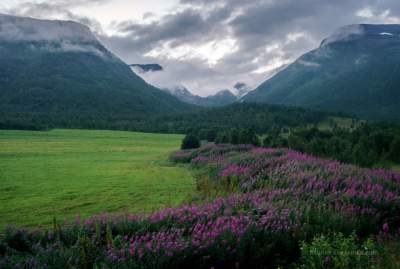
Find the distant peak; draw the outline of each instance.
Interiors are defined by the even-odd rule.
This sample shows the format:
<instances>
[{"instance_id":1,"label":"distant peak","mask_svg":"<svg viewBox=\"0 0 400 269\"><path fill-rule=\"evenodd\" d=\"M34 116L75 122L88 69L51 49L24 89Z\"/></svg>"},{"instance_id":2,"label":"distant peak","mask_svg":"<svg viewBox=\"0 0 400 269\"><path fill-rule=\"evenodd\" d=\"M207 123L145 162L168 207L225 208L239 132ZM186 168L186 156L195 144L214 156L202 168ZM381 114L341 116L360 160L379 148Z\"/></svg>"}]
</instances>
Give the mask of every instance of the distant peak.
<instances>
[{"instance_id":1,"label":"distant peak","mask_svg":"<svg viewBox=\"0 0 400 269\"><path fill-rule=\"evenodd\" d=\"M192 95L192 94L185 86L181 85L179 87L178 85L175 89L176 92L186 93L184 94Z\"/></svg>"},{"instance_id":2,"label":"distant peak","mask_svg":"<svg viewBox=\"0 0 400 269\"><path fill-rule=\"evenodd\" d=\"M166 89L167 91L176 96L182 96L191 97L196 96L190 92L184 85L176 85L176 86Z\"/></svg>"},{"instance_id":3,"label":"distant peak","mask_svg":"<svg viewBox=\"0 0 400 269\"><path fill-rule=\"evenodd\" d=\"M226 89L222 90L216 93L214 96L229 96L227 95L231 96L235 96L230 90Z\"/></svg>"}]
</instances>

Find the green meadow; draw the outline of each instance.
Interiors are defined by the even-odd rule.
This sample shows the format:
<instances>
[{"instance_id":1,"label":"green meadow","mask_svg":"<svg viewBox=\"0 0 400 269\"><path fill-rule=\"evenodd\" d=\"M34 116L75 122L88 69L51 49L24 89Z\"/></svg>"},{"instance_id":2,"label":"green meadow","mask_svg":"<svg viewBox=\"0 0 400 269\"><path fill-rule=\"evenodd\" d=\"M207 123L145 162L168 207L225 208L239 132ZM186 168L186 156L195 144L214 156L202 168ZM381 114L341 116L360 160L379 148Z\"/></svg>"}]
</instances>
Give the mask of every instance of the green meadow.
<instances>
[{"instance_id":1,"label":"green meadow","mask_svg":"<svg viewBox=\"0 0 400 269\"><path fill-rule=\"evenodd\" d=\"M120 212L147 213L165 207L178 205L191 197L195 191L195 183L190 171L183 167L171 165L168 160L169 153L178 149L183 137L178 135L153 134L113 131L68 130L36 131L2 131L0 133L0 229L9 224L32 227L38 225L49 226L55 216L58 221L72 220L78 215L84 218L94 214L109 212Z\"/></svg>"},{"instance_id":2,"label":"green meadow","mask_svg":"<svg viewBox=\"0 0 400 269\"><path fill-rule=\"evenodd\" d=\"M396 165L398 166L394 166L394 170L398 172L400 172L400 165Z\"/></svg>"}]
</instances>

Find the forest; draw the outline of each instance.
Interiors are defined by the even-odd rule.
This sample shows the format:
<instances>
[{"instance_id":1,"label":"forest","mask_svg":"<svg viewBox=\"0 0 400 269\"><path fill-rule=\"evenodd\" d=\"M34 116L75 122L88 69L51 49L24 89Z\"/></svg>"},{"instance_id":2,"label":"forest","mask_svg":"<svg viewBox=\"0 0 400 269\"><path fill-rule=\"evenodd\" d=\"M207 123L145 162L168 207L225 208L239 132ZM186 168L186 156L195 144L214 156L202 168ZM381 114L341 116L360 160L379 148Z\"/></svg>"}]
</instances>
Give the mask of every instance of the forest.
<instances>
[{"instance_id":1,"label":"forest","mask_svg":"<svg viewBox=\"0 0 400 269\"><path fill-rule=\"evenodd\" d=\"M80 112L58 113L19 113L3 112L0 118L0 129L45 130L58 128L81 129L122 130L163 133L176 133L185 134L190 132L208 129L213 130L239 128L251 128L260 133L266 132L274 128L295 127L303 126L309 124L315 124L325 119L329 114L325 112L316 111L300 108L287 107L275 105L246 103L246 104L237 103L232 105L220 108L196 108L185 113L155 114L151 116L147 115L129 114L121 114L116 111L112 113L84 113Z\"/></svg>"},{"instance_id":2,"label":"forest","mask_svg":"<svg viewBox=\"0 0 400 269\"><path fill-rule=\"evenodd\" d=\"M390 168L395 164L400 163L400 126L393 123L387 123L379 122L371 123L363 122L359 126L347 127L339 127L333 123L332 128L326 129L320 129L315 125L311 127L285 128L270 128L267 132L257 133L254 129L248 128L236 128L220 131L207 129L192 133L189 135L196 137L200 140L204 140L218 144L251 144L256 146L260 146L278 148L288 148L317 156L359 165L365 167L373 167Z\"/></svg>"}]
</instances>

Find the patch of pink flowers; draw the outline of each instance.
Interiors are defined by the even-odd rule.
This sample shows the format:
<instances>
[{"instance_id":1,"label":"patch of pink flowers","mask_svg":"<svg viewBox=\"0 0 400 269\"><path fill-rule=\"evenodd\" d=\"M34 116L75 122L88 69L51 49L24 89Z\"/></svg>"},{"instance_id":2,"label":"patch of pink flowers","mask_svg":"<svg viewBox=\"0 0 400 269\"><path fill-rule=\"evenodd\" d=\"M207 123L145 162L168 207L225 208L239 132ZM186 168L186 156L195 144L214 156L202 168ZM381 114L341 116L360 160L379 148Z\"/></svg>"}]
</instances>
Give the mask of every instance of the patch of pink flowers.
<instances>
[{"instance_id":1,"label":"patch of pink flowers","mask_svg":"<svg viewBox=\"0 0 400 269\"><path fill-rule=\"evenodd\" d=\"M235 164L231 164L227 166L220 172L220 176L223 177L235 176L238 177L242 176L246 174L250 171L250 169L249 167L245 167L239 166Z\"/></svg>"}]
</instances>

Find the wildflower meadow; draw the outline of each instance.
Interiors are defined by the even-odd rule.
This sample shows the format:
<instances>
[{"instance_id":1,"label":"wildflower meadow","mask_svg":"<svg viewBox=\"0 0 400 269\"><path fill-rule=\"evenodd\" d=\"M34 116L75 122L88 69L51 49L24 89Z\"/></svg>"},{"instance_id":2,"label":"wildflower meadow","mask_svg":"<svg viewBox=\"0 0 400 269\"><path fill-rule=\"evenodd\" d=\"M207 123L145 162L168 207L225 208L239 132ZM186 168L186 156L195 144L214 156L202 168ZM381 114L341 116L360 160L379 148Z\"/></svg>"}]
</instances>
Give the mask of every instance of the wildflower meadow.
<instances>
[{"instance_id":1,"label":"wildflower meadow","mask_svg":"<svg viewBox=\"0 0 400 269\"><path fill-rule=\"evenodd\" d=\"M385 262L379 242L397 237L400 230L400 174L387 170L373 170L317 158L287 149L260 148L248 145L218 145L210 144L194 150L185 150L172 153L170 159L176 163L187 163L197 175L197 188L203 199L177 208L169 208L144 216L124 214L118 215L98 215L84 220L78 219L73 223L60 225L55 219L53 229L26 230L9 227L0 240L0 268L309 268L380 268L374 266Z\"/></svg>"}]
</instances>

